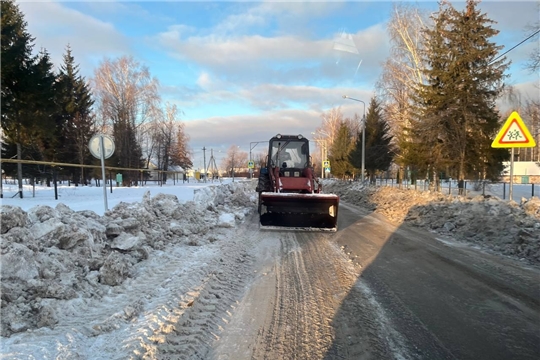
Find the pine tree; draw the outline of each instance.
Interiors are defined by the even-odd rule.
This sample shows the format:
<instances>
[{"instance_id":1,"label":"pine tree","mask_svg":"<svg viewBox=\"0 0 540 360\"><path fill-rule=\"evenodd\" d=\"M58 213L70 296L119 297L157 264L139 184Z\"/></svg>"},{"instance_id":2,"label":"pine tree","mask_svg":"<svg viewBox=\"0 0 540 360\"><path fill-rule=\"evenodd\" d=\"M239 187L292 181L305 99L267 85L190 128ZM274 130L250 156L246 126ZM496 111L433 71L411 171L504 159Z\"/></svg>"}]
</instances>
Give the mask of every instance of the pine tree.
<instances>
[{"instance_id":1,"label":"pine tree","mask_svg":"<svg viewBox=\"0 0 540 360\"><path fill-rule=\"evenodd\" d=\"M336 137L332 143L330 150L329 158L331 166L331 172L337 177L343 178L346 176L351 176L354 169L349 160L349 155L352 149L353 143L351 130L345 121L341 121Z\"/></svg>"},{"instance_id":2,"label":"pine tree","mask_svg":"<svg viewBox=\"0 0 540 360\"><path fill-rule=\"evenodd\" d=\"M465 176L480 177L495 173L501 168L500 159L505 157L502 151L490 148L490 144L498 128L499 115L494 102L503 89L504 72L508 66L504 57L495 60L501 47L488 40L499 32L491 27L493 21L476 9L477 1L468 0L463 11L457 11L449 2L443 2L435 19L435 28L426 30L429 51L424 54L429 67L425 72L429 83L421 87L418 96L421 116L413 122L411 128L420 149L426 147L435 149L438 161L433 166L439 171L448 168L454 175L463 180Z\"/></svg>"},{"instance_id":3,"label":"pine tree","mask_svg":"<svg viewBox=\"0 0 540 360\"><path fill-rule=\"evenodd\" d=\"M79 67L75 62L69 44L63 57L64 61L58 75L57 89L58 93L57 99L60 109L57 119L57 127L60 132L59 138L63 144L63 151L60 155L61 162L71 162L76 161L80 164L90 163L92 158L88 150L88 144L91 138L95 133L94 120L95 118L92 113L93 102L90 89L85 79L79 75ZM85 183L84 167L71 170L73 179L75 183L81 182Z\"/></svg>"},{"instance_id":4,"label":"pine tree","mask_svg":"<svg viewBox=\"0 0 540 360\"><path fill-rule=\"evenodd\" d=\"M57 126L55 122L55 118L58 113L58 105L56 99L57 94L56 83L56 78L53 70L53 66L48 52L43 48L34 67L33 76L33 90L32 94L34 110L34 115L33 120L40 129L35 138L33 139L40 150L41 154L41 159L47 161L58 161L58 153L61 149L62 143L59 139L59 134Z\"/></svg>"},{"instance_id":5,"label":"pine tree","mask_svg":"<svg viewBox=\"0 0 540 360\"><path fill-rule=\"evenodd\" d=\"M374 98L372 98L369 105L368 112L366 117L365 136L366 143L365 148L365 169L368 175L373 181L374 177L378 171L386 171L392 163L393 158L392 145L391 147L392 138L389 133L390 129L382 114L382 109L380 103ZM362 137L359 135L354 147L349 155L349 159L352 165L357 169L361 169L362 145Z\"/></svg>"},{"instance_id":6,"label":"pine tree","mask_svg":"<svg viewBox=\"0 0 540 360\"><path fill-rule=\"evenodd\" d=\"M50 128L51 112L55 101L51 101L53 92L52 87L55 79L50 77L52 67L48 54L44 50L37 56L32 56L33 44L33 39L26 29L27 27L24 17L17 4L11 0L1 0L1 7L1 124L5 143L16 146L18 159L23 159L23 146L40 147ZM20 198L22 196L22 166L19 162L17 168Z\"/></svg>"},{"instance_id":7,"label":"pine tree","mask_svg":"<svg viewBox=\"0 0 540 360\"><path fill-rule=\"evenodd\" d=\"M170 164L180 166L185 170L190 169L194 166L193 165L187 145L188 144L189 136L185 132L185 127L183 123L178 123L176 131L176 137L173 142L171 149L170 158Z\"/></svg>"},{"instance_id":8,"label":"pine tree","mask_svg":"<svg viewBox=\"0 0 540 360\"><path fill-rule=\"evenodd\" d=\"M21 120L15 115L28 103L21 103L24 100L23 95L27 92L31 74L31 70L34 60L31 54L33 47L33 39L30 34L26 31L27 24L24 20L23 15L16 4L11 0L1 0L1 109L2 126L5 135L15 140L22 140L18 134L17 128L24 124L20 124Z\"/></svg>"}]
</instances>

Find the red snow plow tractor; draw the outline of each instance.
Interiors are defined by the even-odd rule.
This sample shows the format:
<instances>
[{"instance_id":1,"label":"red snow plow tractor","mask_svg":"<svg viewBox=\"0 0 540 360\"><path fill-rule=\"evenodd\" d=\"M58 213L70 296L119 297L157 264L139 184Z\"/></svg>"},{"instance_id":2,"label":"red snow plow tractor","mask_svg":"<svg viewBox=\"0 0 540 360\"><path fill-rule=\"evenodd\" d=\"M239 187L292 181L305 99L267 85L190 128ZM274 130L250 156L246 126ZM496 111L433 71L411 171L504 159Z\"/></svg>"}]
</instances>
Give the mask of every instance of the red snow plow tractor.
<instances>
[{"instance_id":1,"label":"red snow plow tractor","mask_svg":"<svg viewBox=\"0 0 540 360\"><path fill-rule=\"evenodd\" d=\"M261 170L256 190L259 194L258 210L260 217L260 224L262 229L278 229L318 231L336 231L339 200L338 196L334 194L324 194L319 179L315 177L309 150L309 141L301 135L283 135L279 134L269 140L269 149L265 166Z\"/></svg>"}]
</instances>

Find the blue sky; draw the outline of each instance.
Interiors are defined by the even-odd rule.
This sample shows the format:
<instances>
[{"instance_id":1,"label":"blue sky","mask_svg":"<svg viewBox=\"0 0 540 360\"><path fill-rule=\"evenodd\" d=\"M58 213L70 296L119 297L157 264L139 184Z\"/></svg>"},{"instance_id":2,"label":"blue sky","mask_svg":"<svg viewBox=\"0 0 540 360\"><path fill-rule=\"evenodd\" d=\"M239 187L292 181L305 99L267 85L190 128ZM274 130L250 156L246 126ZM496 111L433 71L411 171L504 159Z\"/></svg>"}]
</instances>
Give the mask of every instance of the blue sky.
<instances>
[{"instance_id":1,"label":"blue sky","mask_svg":"<svg viewBox=\"0 0 540 360\"><path fill-rule=\"evenodd\" d=\"M308 137L321 123L321 114L339 105L346 117L361 112L357 103L341 99L344 93L369 102L381 69L381 64L388 56L389 44L386 26L393 3L384 1L323 2L259 1L255 2L209 1L92 1L19 1L30 31L35 38L35 49L46 48L56 65L60 65L65 46L69 43L83 75L90 79L103 57L116 57L129 54L147 66L160 83L160 93L163 101L175 102L183 112L182 118L191 139L190 146L195 156L194 167L202 167L202 147L213 149L218 161L232 144L247 152L250 142L265 140L277 133L301 133ZM537 22L539 17L537 2L483 1L478 7L497 23L493 26L502 32L493 40L509 49L527 36L526 25ZM513 63L508 82L522 90L524 96L539 96L532 84L538 81L538 74L532 75L523 70L522 66L535 44L531 40L506 55ZM359 54L334 50L335 41L344 33L351 35ZM438 7L436 2L421 1L414 4L434 12ZM458 9L464 2L452 2Z\"/></svg>"}]
</instances>

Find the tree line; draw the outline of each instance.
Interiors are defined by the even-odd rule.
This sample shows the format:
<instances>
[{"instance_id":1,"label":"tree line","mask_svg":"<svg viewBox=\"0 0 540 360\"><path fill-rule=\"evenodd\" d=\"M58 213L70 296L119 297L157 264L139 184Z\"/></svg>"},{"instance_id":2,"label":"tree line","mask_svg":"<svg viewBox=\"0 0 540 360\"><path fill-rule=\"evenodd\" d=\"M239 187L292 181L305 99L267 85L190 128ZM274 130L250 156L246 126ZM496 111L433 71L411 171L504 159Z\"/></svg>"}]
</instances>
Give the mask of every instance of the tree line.
<instances>
[{"instance_id":1,"label":"tree line","mask_svg":"<svg viewBox=\"0 0 540 360\"><path fill-rule=\"evenodd\" d=\"M388 29L391 40L391 56L383 63L383 71L376 87L376 95L370 102L365 122L365 173L371 177L389 169L391 164L398 165L398 177L402 179L410 174L411 180L422 179L438 180L443 177L498 180L503 169L503 162L511 159L509 150L491 148L491 143L509 113L500 114L496 101L506 98L514 109L519 111L533 134L540 134L540 98L522 99L516 90L504 82L510 63L501 51L502 47L491 40L500 32L493 28L493 21L477 8L478 1L467 0L462 11L457 10L450 2L440 2L438 11L428 16L412 5L395 4ZM317 129L317 140L326 140L333 174L338 177L353 176L359 172L363 148L360 135L362 122L357 114L354 119L344 119L339 107L323 114L322 126ZM521 160L540 161L538 147L530 149L521 149ZM532 74L539 70L538 49L531 53L527 67ZM540 25L537 23L526 28L538 32Z\"/></svg>"},{"instance_id":2,"label":"tree line","mask_svg":"<svg viewBox=\"0 0 540 360\"><path fill-rule=\"evenodd\" d=\"M14 0L1 0L1 157L6 158L80 164L96 164L100 161L92 157L88 148L89 140L97 133L113 135L116 150L112 157L106 160L106 166L140 169L148 168L151 164L161 170L169 170L171 166L179 166L185 169L192 168L191 156L187 146L189 138L180 119L181 111L173 104L163 104L158 93L159 82L149 73L148 68L129 56L112 59L105 58L95 70L93 78L89 80L82 76L72 53L71 47L67 43L62 65L54 72L54 66L46 49L42 49L37 55L33 55L34 39L28 31L24 15ZM18 165L3 163L2 169L6 175L18 176L19 193L22 198L22 177L51 179L52 173L50 168L34 165ZM56 170L74 182L86 184L93 175L80 166ZM123 173L125 183L134 183L138 182L138 171Z\"/></svg>"}]
</instances>

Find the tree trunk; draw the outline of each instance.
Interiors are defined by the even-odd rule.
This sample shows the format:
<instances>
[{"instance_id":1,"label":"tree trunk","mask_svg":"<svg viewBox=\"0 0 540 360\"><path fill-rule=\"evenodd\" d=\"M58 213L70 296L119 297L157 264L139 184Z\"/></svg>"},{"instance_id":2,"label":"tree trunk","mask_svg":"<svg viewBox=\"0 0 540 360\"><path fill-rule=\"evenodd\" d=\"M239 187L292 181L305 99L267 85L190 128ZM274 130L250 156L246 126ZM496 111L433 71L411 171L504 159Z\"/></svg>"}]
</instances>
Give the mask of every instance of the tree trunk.
<instances>
[{"instance_id":1,"label":"tree trunk","mask_svg":"<svg viewBox=\"0 0 540 360\"><path fill-rule=\"evenodd\" d=\"M17 165L18 183L19 192L19 196L22 200L23 196L23 192L22 173L22 163L18 161ZM22 160L22 148L20 143L17 143L17 158L19 161Z\"/></svg>"}]
</instances>

